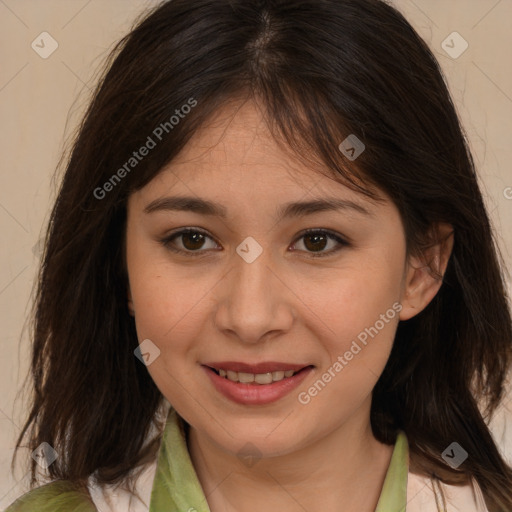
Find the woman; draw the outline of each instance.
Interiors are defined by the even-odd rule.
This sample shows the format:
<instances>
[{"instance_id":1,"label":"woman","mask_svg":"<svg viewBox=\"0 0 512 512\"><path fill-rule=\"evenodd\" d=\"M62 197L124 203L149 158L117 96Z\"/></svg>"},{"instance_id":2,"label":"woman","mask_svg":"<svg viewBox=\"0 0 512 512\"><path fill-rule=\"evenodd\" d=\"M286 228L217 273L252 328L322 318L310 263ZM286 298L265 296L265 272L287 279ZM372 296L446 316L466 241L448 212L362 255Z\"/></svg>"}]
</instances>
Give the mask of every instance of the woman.
<instances>
[{"instance_id":1,"label":"woman","mask_svg":"<svg viewBox=\"0 0 512 512\"><path fill-rule=\"evenodd\" d=\"M143 510L252 511L269 505L276 510L389 512L423 510L512 511L512 473L497 449L485 421L501 402L511 354L511 322L497 252L468 147L437 62L428 48L397 10L378 0L227 1L173 0L156 8L121 41L80 128L51 219L36 303L33 363L35 401L17 445L31 426L30 449L49 443L41 455L54 482L30 491L7 510ZM142 501L125 503L138 493Z\"/></svg>"}]
</instances>

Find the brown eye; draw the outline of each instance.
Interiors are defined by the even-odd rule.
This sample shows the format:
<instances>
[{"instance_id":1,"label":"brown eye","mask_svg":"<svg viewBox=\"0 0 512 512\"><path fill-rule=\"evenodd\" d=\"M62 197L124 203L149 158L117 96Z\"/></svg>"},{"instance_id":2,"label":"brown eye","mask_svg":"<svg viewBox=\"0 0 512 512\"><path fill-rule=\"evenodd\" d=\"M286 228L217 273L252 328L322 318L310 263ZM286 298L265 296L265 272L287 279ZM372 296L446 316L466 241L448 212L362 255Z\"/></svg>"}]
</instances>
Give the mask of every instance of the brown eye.
<instances>
[{"instance_id":1,"label":"brown eye","mask_svg":"<svg viewBox=\"0 0 512 512\"><path fill-rule=\"evenodd\" d=\"M309 234L303 237L305 241L304 245L307 249L313 251L320 251L324 249L327 244L328 240L327 236L323 234Z\"/></svg>"},{"instance_id":2,"label":"brown eye","mask_svg":"<svg viewBox=\"0 0 512 512\"><path fill-rule=\"evenodd\" d=\"M192 256L206 255L208 249L219 249L212 237L200 230L192 228L187 228L174 233L160 241L164 247L174 252L186 254ZM338 235L325 230L316 229L312 229L302 233L294 245L298 243L299 240L303 239L304 249L299 249L303 252L305 252L312 257L319 257L328 256L338 251L344 246L351 245ZM209 239L213 242L213 247L205 247ZM329 245L329 243L332 243L330 250L325 250Z\"/></svg>"},{"instance_id":3,"label":"brown eye","mask_svg":"<svg viewBox=\"0 0 512 512\"><path fill-rule=\"evenodd\" d=\"M347 246L350 244L338 235L324 230L313 229L302 233L302 235L296 241L303 239L302 245L303 244L308 255L314 257L321 257L330 255L340 250L342 246ZM327 251L323 250L328 246L330 241L334 242L334 247Z\"/></svg>"},{"instance_id":4,"label":"brown eye","mask_svg":"<svg viewBox=\"0 0 512 512\"><path fill-rule=\"evenodd\" d=\"M204 247L208 239L214 241L211 237L205 233L197 229L188 228L175 233L161 240L161 242L166 248L178 253L187 253L195 256L197 252L197 255L204 253L208 249L217 248L217 246L214 242L212 247Z\"/></svg>"},{"instance_id":5,"label":"brown eye","mask_svg":"<svg viewBox=\"0 0 512 512\"><path fill-rule=\"evenodd\" d=\"M196 233L186 233L182 234L182 243L185 248L189 250L193 250L200 249L204 244L204 240L205 238L203 234L195 232Z\"/></svg>"}]
</instances>

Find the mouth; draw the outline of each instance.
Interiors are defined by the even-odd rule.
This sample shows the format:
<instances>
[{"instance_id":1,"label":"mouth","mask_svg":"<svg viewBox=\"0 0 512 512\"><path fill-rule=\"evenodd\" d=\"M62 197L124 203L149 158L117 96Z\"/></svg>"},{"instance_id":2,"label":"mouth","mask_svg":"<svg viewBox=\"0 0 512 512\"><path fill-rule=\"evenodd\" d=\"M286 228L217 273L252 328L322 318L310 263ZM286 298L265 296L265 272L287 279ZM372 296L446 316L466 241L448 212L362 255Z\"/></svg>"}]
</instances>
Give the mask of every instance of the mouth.
<instances>
[{"instance_id":1,"label":"mouth","mask_svg":"<svg viewBox=\"0 0 512 512\"><path fill-rule=\"evenodd\" d=\"M209 378L215 390L226 398L235 403L247 406L263 406L276 402L288 395L309 377L315 369L314 365L269 362L256 364L250 364L234 362L212 362L201 365Z\"/></svg>"},{"instance_id":2,"label":"mouth","mask_svg":"<svg viewBox=\"0 0 512 512\"><path fill-rule=\"evenodd\" d=\"M282 364L279 368L272 371L261 372L237 371L225 367L229 365L221 366L222 365L214 366L204 365L210 370L220 377L235 383L259 385L266 385L292 378L292 377L313 367L313 365L305 365L295 369L288 369L289 365Z\"/></svg>"}]
</instances>

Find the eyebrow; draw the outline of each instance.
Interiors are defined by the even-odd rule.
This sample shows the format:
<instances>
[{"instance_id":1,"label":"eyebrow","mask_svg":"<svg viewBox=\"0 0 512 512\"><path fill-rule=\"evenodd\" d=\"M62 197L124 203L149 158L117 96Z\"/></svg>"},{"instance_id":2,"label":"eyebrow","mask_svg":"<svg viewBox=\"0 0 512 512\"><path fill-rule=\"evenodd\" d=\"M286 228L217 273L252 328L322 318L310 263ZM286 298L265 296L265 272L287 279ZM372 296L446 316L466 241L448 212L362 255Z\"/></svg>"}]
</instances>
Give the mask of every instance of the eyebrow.
<instances>
[{"instance_id":1,"label":"eyebrow","mask_svg":"<svg viewBox=\"0 0 512 512\"><path fill-rule=\"evenodd\" d=\"M278 208L276 217L278 221L285 218L302 217L316 213L326 211L350 210L367 216L374 217L374 214L369 211L361 205L355 202L338 198L324 198L303 202L293 202L287 203ZM203 215L219 217L223 219L227 219L227 210L223 205L211 201L190 196L174 196L156 199L150 203L144 208L144 212L149 214L158 211L187 211Z\"/></svg>"}]
</instances>

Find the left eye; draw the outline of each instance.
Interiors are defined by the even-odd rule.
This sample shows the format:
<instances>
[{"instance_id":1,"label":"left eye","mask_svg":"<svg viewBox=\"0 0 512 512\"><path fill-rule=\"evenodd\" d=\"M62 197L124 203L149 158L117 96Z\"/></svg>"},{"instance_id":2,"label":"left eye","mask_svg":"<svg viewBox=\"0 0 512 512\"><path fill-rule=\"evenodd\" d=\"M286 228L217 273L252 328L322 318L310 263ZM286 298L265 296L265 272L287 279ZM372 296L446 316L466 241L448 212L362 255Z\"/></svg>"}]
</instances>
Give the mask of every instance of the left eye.
<instances>
[{"instance_id":1,"label":"left eye","mask_svg":"<svg viewBox=\"0 0 512 512\"><path fill-rule=\"evenodd\" d=\"M325 230L313 229L304 232L295 240L294 247L300 239L304 239L303 244L308 254L313 257L320 257L329 255L340 250L342 246L347 246L349 243L338 235ZM217 246L214 240L204 232L195 228L188 228L179 231L161 240L161 242L165 247L174 252L183 253L193 256L197 256L204 252L200 249L205 249L204 245L207 238L214 242L214 246L206 249L215 249ZM324 250L330 241L334 241L334 247L327 251ZM181 248L175 246L175 240L181 238Z\"/></svg>"},{"instance_id":2,"label":"left eye","mask_svg":"<svg viewBox=\"0 0 512 512\"><path fill-rule=\"evenodd\" d=\"M338 235L325 230L312 229L304 232L301 235L297 240L305 239L306 243L302 242L308 253L313 257L322 257L339 251L341 247L349 245L347 241L342 238ZM328 251L323 251L329 241L335 241L335 248ZM313 251L311 254L309 250Z\"/></svg>"}]
</instances>

